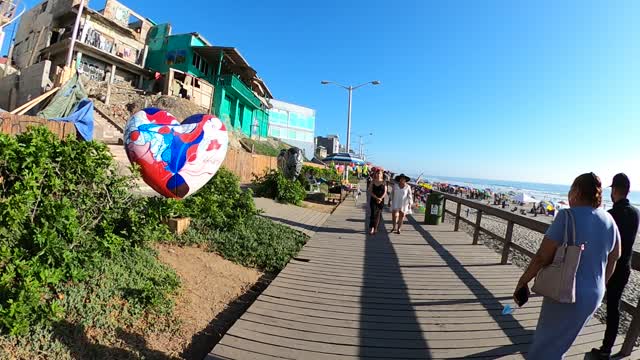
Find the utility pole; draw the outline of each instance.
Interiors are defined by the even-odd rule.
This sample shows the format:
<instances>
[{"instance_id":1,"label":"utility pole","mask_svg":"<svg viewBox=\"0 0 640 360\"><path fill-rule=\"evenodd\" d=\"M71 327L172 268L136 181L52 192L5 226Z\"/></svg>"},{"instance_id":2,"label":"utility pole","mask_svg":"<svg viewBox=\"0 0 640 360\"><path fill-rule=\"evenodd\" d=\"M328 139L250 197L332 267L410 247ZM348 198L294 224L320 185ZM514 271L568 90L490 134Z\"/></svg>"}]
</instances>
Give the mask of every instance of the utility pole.
<instances>
[{"instance_id":1,"label":"utility pole","mask_svg":"<svg viewBox=\"0 0 640 360\"><path fill-rule=\"evenodd\" d=\"M330 81L326 81L325 80L321 81L322 86L323 85L333 84L342 88L348 91L348 103L347 126L346 148L345 152L350 155L350 151L351 141L350 143L351 135L351 119L352 99L352 95L353 91L359 88L370 84L375 86L376 85L380 85L380 81L376 80L371 81L355 86L350 85L348 86L343 85ZM348 179L348 169L345 173L345 179Z\"/></svg>"},{"instance_id":2,"label":"utility pole","mask_svg":"<svg viewBox=\"0 0 640 360\"><path fill-rule=\"evenodd\" d=\"M77 37L84 6L85 4L85 0L81 0L79 5L78 12L75 22L72 34L71 41L68 52L67 57L66 63L66 67L71 67L73 58L73 53L76 40L77 42Z\"/></svg>"},{"instance_id":3,"label":"utility pole","mask_svg":"<svg viewBox=\"0 0 640 360\"><path fill-rule=\"evenodd\" d=\"M359 135L359 154L360 158L364 160L364 147L363 138L366 136L373 136L373 133L369 133L368 135Z\"/></svg>"},{"instance_id":4,"label":"utility pole","mask_svg":"<svg viewBox=\"0 0 640 360\"><path fill-rule=\"evenodd\" d=\"M22 16L26 10L26 6L20 13L21 14L16 14L18 4L13 0L0 0L0 49L3 47L5 35L4 29L8 27L12 23ZM10 49L7 62L4 67L3 73L0 77L4 76L7 72L10 65L12 49Z\"/></svg>"}]
</instances>

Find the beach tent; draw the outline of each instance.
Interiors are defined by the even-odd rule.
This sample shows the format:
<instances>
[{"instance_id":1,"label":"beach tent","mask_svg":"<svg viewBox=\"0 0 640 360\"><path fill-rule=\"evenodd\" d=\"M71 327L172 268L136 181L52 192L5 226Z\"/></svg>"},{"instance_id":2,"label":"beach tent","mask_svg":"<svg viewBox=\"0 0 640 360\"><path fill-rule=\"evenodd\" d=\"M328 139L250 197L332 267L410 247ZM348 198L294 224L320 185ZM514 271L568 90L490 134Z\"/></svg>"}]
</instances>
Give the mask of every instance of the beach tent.
<instances>
[{"instance_id":1,"label":"beach tent","mask_svg":"<svg viewBox=\"0 0 640 360\"><path fill-rule=\"evenodd\" d=\"M525 193L521 192L523 193L519 193L513 196L512 197L513 200L520 203L532 203L537 202L537 200L529 195Z\"/></svg>"},{"instance_id":2,"label":"beach tent","mask_svg":"<svg viewBox=\"0 0 640 360\"><path fill-rule=\"evenodd\" d=\"M328 161L331 162L340 163L344 164L344 163L357 165L357 166L366 164L365 163L362 159L361 159L351 155L352 154L344 153L334 153L336 154L332 154L323 160L326 162Z\"/></svg>"}]
</instances>

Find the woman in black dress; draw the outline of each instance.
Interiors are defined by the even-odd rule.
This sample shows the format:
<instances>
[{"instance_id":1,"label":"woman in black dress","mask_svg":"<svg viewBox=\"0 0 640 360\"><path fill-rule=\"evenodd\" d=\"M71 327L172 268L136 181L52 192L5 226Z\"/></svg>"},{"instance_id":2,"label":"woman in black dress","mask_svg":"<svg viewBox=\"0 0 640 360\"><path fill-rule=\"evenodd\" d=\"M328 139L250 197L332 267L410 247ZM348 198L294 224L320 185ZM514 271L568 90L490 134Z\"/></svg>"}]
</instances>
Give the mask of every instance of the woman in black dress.
<instances>
[{"instance_id":1,"label":"woman in black dress","mask_svg":"<svg viewBox=\"0 0 640 360\"><path fill-rule=\"evenodd\" d=\"M383 178L383 174L382 169L377 169L373 174L373 179L369 185L368 189L370 209L370 216L369 225L370 229L369 234L373 235L377 233L382 211L384 206L384 198L387 193L387 185Z\"/></svg>"}]
</instances>

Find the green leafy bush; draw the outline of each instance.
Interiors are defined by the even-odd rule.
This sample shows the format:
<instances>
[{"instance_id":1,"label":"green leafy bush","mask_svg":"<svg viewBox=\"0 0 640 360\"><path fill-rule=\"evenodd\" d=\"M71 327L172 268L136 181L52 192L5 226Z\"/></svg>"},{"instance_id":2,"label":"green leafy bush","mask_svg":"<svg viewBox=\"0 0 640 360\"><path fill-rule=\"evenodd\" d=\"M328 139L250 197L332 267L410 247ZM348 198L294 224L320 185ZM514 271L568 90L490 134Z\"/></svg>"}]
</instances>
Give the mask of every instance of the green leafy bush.
<instances>
[{"instance_id":1,"label":"green leafy bush","mask_svg":"<svg viewBox=\"0 0 640 360\"><path fill-rule=\"evenodd\" d=\"M341 177L335 168L320 168L307 165L303 165L302 169L301 174L305 175L309 175L313 176L317 178L322 178L328 181L340 181Z\"/></svg>"},{"instance_id":2,"label":"green leafy bush","mask_svg":"<svg viewBox=\"0 0 640 360\"><path fill-rule=\"evenodd\" d=\"M195 221L182 238L187 241L202 243L208 244L211 250L218 253L226 259L246 266L253 267L270 272L279 271L287 264L289 260L297 254L306 241L308 237L304 234L260 216L254 216L226 232L210 228L200 221Z\"/></svg>"},{"instance_id":3,"label":"green leafy bush","mask_svg":"<svg viewBox=\"0 0 640 360\"><path fill-rule=\"evenodd\" d=\"M287 179L280 171L272 170L267 172L262 176L254 175L254 179L252 181L257 196L271 198L282 203L300 205L306 196L306 191L302 183L298 180L293 180Z\"/></svg>"},{"instance_id":4,"label":"green leafy bush","mask_svg":"<svg viewBox=\"0 0 640 360\"><path fill-rule=\"evenodd\" d=\"M239 182L239 178L225 168L220 168L216 174L206 185L193 195L183 200L183 214L194 219L199 219L209 226L219 230L224 230L232 228L258 213L254 203L251 190L243 191L240 187Z\"/></svg>"},{"instance_id":5,"label":"green leafy bush","mask_svg":"<svg viewBox=\"0 0 640 360\"><path fill-rule=\"evenodd\" d=\"M221 168L208 184L192 196L182 201L160 198L144 198L133 196L130 190L135 187L134 177L119 176L112 157L105 145L94 142L81 142L74 139L59 140L44 128L37 128L16 137L0 135L0 333L20 335L50 326L57 319L100 328L113 329L123 324L131 324L145 314L166 314L172 310L171 296L179 286L176 274L169 268L161 264L149 246L153 241L178 241L182 243L205 243L229 260L268 271L279 271L299 250L306 240L306 235L258 216L250 191L241 191L237 176ZM306 193L299 182L288 180L277 174L267 174L274 182L277 196L281 201L299 203ZM182 236L174 237L162 223L163 218L186 216L193 218L193 226Z\"/></svg>"},{"instance_id":6,"label":"green leafy bush","mask_svg":"<svg viewBox=\"0 0 640 360\"><path fill-rule=\"evenodd\" d=\"M0 134L0 258L0 331L6 330L13 334L25 333L32 324L56 319L63 311L55 290L63 283L83 281L92 275L90 270L107 259L115 258L129 249L144 246L146 241L171 238L166 226L159 223L156 213L147 211L150 200L132 197L130 190L134 185L132 178L117 175L116 166L106 146L96 142L81 142L71 138L61 141L44 128L36 128L15 137ZM149 294L137 293L147 305L154 306L154 302L145 302Z\"/></svg>"}]
</instances>

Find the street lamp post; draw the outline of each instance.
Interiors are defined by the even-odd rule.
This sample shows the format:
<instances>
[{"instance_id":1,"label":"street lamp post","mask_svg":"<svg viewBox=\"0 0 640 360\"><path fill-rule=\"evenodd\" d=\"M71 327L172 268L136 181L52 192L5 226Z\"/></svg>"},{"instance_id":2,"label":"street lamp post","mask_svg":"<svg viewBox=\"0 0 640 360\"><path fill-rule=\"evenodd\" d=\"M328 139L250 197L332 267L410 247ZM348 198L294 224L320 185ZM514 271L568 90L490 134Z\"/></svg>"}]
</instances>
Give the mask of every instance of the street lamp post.
<instances>
[{"instance_id":1,"label":"street lamp post","mask_svg":"<svg viewBox=\"0 0 640 360\"><path fill-rule=\"evenodd\" d=\"M335 82L322 80L321 83L323 85L333 84L347 90L348 92L348 102L347 135L346 152L350 155L351 125L352 95L353 91L359 88L370 84L373 85L381 85L380 81L376 80L371 81L355 86L346 86ZM348 180L348 168L345 174L345 175Z\"/></svg>"},{"instance_id":2,"label":"street lamp post","mask_svg":"<svg viewBox=\"0 0 640 360\"><path fill-rule=\"evenodd\" d=\"M369 133L368 135L359 135L359 155L362 160L364 160L364 145L365 145L362 140L365 136L373 136L373 133Z\"/></svg>"}]
</instances>

